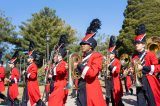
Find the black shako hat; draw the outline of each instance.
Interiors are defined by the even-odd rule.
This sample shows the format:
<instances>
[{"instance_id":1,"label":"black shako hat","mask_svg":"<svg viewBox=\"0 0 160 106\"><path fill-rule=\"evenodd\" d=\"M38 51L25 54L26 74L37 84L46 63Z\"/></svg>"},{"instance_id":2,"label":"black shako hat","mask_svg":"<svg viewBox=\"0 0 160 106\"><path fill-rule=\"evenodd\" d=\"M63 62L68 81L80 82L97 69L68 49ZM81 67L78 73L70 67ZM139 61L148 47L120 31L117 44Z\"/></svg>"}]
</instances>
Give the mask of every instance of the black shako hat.
<instances>
[{"instance_id":1,"label":"black shako hat","mask_svg":"<svg viewBox=\"0 0 160 106\"><path fill-rule=\"evenodd\" d=\"M16 50L12 57L9 61L8 63L11 64L16 64L17 63L17 59L19 55L18 51L19 52L20 51Z\"/></svg>"},{"instance_id":2,"label":"black shako hat","mask_svg":"<svg viewBox=\"0 0 160 106\"><path fill-rule=\"evenodd\" d=\"M85 37L84 37L80 43L80 45L82 45L87 44L91 46L93 50L97 45L97 42L94 38L94 37L96 34L98 29L100 29L101 23L102 22L98 19L93 19L91 23L90 24L90 25L87 29Z\"/></svg>"},{"instance_id":3,"label":"black shako hat","mask_svg":"<svg viewBox=\"0 0 160 106\"><path fill-rule=\"evenodd\" d=\"M60 37L58 44L55 51L57 51L58 55L61 55L63 59L66 55L67 53L66 47L68 43L67 36L66 34L62 34Z\"/></svg>"},{"instance_id":4,"label":"black shako hat","mask_svg":"<svg viewBox=\"0 0 160 106\"><path fill-rule=\"evenodd\" d=\"M110 38L109 46L108 51L109 52L115 54L116 52L115 47L116 49L116 37L112 35Z\"/></svg>"},{"instance_id":5,"label":"black shako hat","mask_svg":"<svg viewBox=\"0 0 160 106\"><path fill-rule=\"evenodd\" d=\"M3 64L2 57L2 52L0 50L0 64Z\"/></svg>"},{"instance_id":6,"label":"black shako hat","mask_svg":"<svg viewBox=\"0 0 160 106\"><path fill-rule=\"evenodd\" d=\"M135 32L136 38L135 36L134 43L145 43L146 39L145 35L146 37L146 29L144 24L140 24L136 29Z\"/></svg>"},{"instance_id":7,"label":"black shako hat","mask_svg":"<svg viewBox=\"0 0 160 106\"><path fill-rule=\"evenodd\" d=\"M35 59L36 57L36 53L34 49L35 45L33 41L30 41L28 52L28 56L31 58Z\"/></svg>"}]
</instances>

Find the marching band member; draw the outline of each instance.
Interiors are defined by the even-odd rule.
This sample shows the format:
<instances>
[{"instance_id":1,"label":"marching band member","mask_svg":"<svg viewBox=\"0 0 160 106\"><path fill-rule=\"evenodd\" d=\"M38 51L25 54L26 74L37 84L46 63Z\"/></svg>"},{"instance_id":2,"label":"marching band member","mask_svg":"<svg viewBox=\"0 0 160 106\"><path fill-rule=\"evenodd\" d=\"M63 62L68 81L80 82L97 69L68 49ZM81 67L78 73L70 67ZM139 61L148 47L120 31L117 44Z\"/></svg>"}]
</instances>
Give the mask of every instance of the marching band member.
<instances>
[{"instance_id":1,"label":"marching band member","mask_svg":"<svg viewBox=\"0 0 160 106\"><path fill-rule=\"evenodd\" d=\"M45 76L48 78L44 79L47 81L45 81L46 83L45 87L46 99L46 103L48 100L49 94L51 94L53 90L54 86L53 88L54 82L53 83L54 79L53 80L51 69L52 71L53 66L51 62L52 61L48 61L48 65L46 66L44 70L46 71L44 72L48 75ZM48 72L47 73L47 71L48 71Z\"/></svg>"},{"instance_id":2,"label":"marching band member","mask_svg":"<svg viewBox=\"0 0 160 106\"><path fill-rule=\"evenodd\" d=\"M33 42L30 42L29 49L28 58L27 62L28 60L29 66L27 68L26 72L24 72L25 77L26 75L27 80L26 82L27 86L27 90L24 92L28 92L28 95L27 95L29 98L31 106L32 106L36 103L37 106L45 106L44 102L41 100L41 97L38 83L37 76L38 72L38 68L35 62L36 62L36 57L37 59L36 55L37 56L35 51L33 50L34 44Z\"/></svg>"},{"instance_id":3,"label":"marching band member","mask_svg":"<svg viewBox=\"0 0 160 106\"><path fill-rule=\"evenodd\" d=\"M6 97L2 92L6 91L5 90L4 82L5 74L5 68L3 66L3 61L1 60L2 58L2 52L0 52L0 98L4 100L5 101L6 101Z\"/></svg>"},{"instance_id":4,"label":"marching band member","mask_svg":"<svg viewBox=\"0 0 160 106\"><path fill-rule=\"evenodd\" d=\"M56 51L57 51L54 56L54 60L55 66L53 70L54 84L54 88L53 92L49 95L48 104L48 106L64 106L65 103L67 99L68 94L68 90L66 89L67 79L67 70L66 65L68 64L64 61L64 57L65 57L67 52L65 47L67 42L66 40L66 38L67 40L66 35L62 35L60 38L58 45L58 48L57 46Z\"/></svg>"},{"instance_id":5,"label":"marching band member","mask_svg":"<svg viewBox=\"0 0 160 106\"><path fill-rule=\"evenodd\" d=\"M86 34L86 35L82 40L80 43L80 44L82 48L82 52L84 53L82 63L74 63L75 68L77 65L77 71L81 74L81 78L79 80L78 84L77 105L80 106L106 106L106 105L105 101L103 97L102 90L98 77L99 73L102 69L102 65L103 57L101 53L95 52L94 53L94 49L97 45L97 44L96 40L93 37L95 36L98 29L100 28L101 24L100 20L99 19L95 19L90 23L90 27L88 27Z\"/></svg>"},{"instance_id":6,"label":"marching band member","mask_svg":"<svg viewBox=\"0 0 160 106\"><path fill-rule=\"evenodd\" d=\"M133 84L132 77L133 77L132 74L133 70L132 72L133 68L132 67L128 67L124 69L123 68L124 72L126 72L127 75L123 77L125 77L125 83L126 95L130 90L130 94L133 95L133 89L131 88Z\"/></svg>"},{"instance_id":7,"label":"marching band member","mask_svg":"<svg viewBox=\"0 0 160 106\"><path fill-rule=\"evenodd\" d=\"M104 77L105 87L106 93L105 97L106 95L106 104L109 106L109 103L111 99L111 94L113 87L113 85L111 75L108 69L108 64L110 60L108 55L104 57L105 62L104 67L105 74Z\"/></svg>"},{"instance_id":8,"label":"marching band member","mask_svg":"<svg viewBox=\"0 0 160 106\"><path fill-rule=\"evenodd\" d=\"M141 79L142 86L140 87L136 87L137 98L137 102L138 106L148 106L146 105L153 106L160 106L160 84L153 71L153 70L148 68L148 66L152 66L153 65L158 64L158 59L156 58L156 54L152 52L145 51L145 35L146 37L145 30L145 26L144 24L140 24L136 30L135 29L135 34L137 35L134 40L135 45L137 53L133 56L133 62L137 57L140 61L142 63L138 65L138 70L142 70L142 74L143 74Z\"/></svg>"},{"instance_id":9,"label":"marching band member","mask_svg":"<svg viewBox=\"0 0 160 106\"><path fill-rule=\"evenodd\" d=\"M20 77L20 75L18 69L16 67L17 59L18 55L18 51L16 51L9 62L9 66L11 69L9 79L6 78L6 81L9 82L9 86L7 94L8 98L6 99L8 99L7 104L7 106L19 106L19 102L18 98L17 98L19 94L18 87L18 81Z\"/></svg>"},{"instance_id":10,"label":"marching band member","mask_svg":"<svg viewBox=\"0 0 160 106\"><path fill-rule=\"evenodd\" d=\"M121 66L120 62L116 57L116 49L115 51L116 45L116 40L115 36L111 36L110 39L108 51L109 53L110 63L108 68L110 71L112 79L113 87L111 94L111 98L112 104L114 106L124 106L123 102L122 104L122 99L123 93L122 84L120 78L120 72Z\"/></svg>"}]
</instances>

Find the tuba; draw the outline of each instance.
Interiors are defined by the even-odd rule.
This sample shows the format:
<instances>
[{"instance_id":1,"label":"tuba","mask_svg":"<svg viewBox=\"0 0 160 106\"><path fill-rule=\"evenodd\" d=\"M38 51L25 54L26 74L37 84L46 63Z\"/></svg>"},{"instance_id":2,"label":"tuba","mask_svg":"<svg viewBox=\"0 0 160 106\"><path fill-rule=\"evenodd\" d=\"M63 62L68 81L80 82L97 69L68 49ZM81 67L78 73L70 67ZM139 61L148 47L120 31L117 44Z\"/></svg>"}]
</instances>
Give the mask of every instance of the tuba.
<instances>
[{"instance_id":1,"label":"tuba","mask_svg":"<svg viewBox=\"0 0 160 106\"><path fill-rule=\"evenodd\" d=\"M160 60L160 37L156 36L155 36L148 38L146 41L146 46L148 47L146 47L148 51L151 51L156 53L158 60Z\"/></svg>"},{"instance_id":2,"label":"tuba","mask_svg":"<svg viewBox=\"0 0 160 106\"><path fill-rule=\"evenodd\" d=\"M69 68L69 72L68 75L69 73L68 79L69 77L68 81L69 80L68 84L68 88L72 88L73 86L73 80L75 79L79 79L80 77L79 73L76 71L76 67L74 67L74 63L76 62L80 63L78 62L81 62L81 58L82 59L80 55L77 53L72 53L69 57L69 65L68 70Z\"/></svg>"},{"instance_id":3,"label":"tuba","mask_svg":"<svg viewBox=\"0 0 160 106\"><path fill-rule=\"evenodd\" d=\"M125 53L121 55L120 58L120 62L122 66L122 68L128 68L131 63L131 60L129 55ZM124 71L123 74L124 78L125 77L128 75L128 71Z\"/></svg>"}]
</instances>

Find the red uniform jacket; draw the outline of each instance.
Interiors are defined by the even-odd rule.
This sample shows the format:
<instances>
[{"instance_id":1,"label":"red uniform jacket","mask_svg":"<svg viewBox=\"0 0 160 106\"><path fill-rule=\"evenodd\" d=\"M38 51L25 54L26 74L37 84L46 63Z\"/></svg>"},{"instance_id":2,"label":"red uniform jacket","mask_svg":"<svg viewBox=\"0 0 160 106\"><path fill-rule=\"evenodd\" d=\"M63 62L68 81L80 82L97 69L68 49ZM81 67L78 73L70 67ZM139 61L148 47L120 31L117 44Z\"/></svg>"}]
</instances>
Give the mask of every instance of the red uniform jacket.
<instances>
[{"instance_id":1,"label":"red uniform jacket","mask_svg":"<svg viewBox=\"0 0 160 106\"><path fill-rule=\"evenodd\" d=\"M4 82L5 74L5 69L2 65L2 67L0 67L0 92L6 91L5 90Z\"/></svg>"},{"instance_id":2,"label":"red uniform jacket","mask_svg":"<svg viewBox=\"0 0 160 106\"><path fill-rule=\"evenodd\" d=\"M49 97L48 104L48 106L64 106L67 94L68 94L68 90L67 92L65 88L67 83L66 77L67 73L66 66L66 62L62 60L63 61L61 61L55 66L53 72L54 70L55 79L54 86L54 90Z\"/></svg>"},{"instance_id":3,"label":"red uniform jacket","mask_svg":"<svg viewBox=\"0 0 160 106\"><path fill-rule=\"evenodd\" d=\"M103 57L102 54L101 54L97 52L93 52L88 60L87 64L84 68L82 72L81 77L86 80L86 88L87 102L87 106L106 106L106 105L105 101L103 97L102 90L98 77L99 73L102 69L102 61Z\"/></svg>"},{"instance_id":4,"label":"red uniform jacket","mask_svg":"<svg viewBox=\"0 0 160 106\"><path fill-rule=\"evenodd\" d=\"M113 85L114 85L113 90L113 96L115 104L116 105L117 105L119 101L120 101L122 96L123 96L123 92L122 85L120 78L120 73L119 75L121 67L120 61L116 58L112 61L114 62L111 64L113 67L112 71Z\"/></svg>"},{"instance_id":5,"label":"red uniform jacket","mask_svg":"<svg viewBox=\"0 0 160 106\"><path fill-rule=\"evenodd\" d=\"M17 98L18 94L19 96L18 87L18 82L20 75L18 69L15 67L14 67L11 72L10 79L11 81L12 79L15 83L10 84L9 89L9 97L12 99L10 100L15 100L13 99Z\"/></svg>"},{"instance_id":6,"label":"red uniform jacket","mask_svg":"<svg viewBox=\"0 0 160 106\"><path fill-rule=\"evenodd\" d=\"M151 71L146 76L150 85L151 89L153 93L156 104L156 106L160 106L160 84L158 80L154 74L154 72L152 68L151 67ZM157 59L155 54L151 52L147 52L145 57L144 58L146 62L145 61L145 66L149 66L158 64L158 59ZM133 59L136 58L138 58L138 56L134 56Z\"/></svg>"},{"instance_id":7,"label":"red uniform jacket","mask_svg":"<svg viewBox=\"0 0 160 106\"><path fill-rule=\"evenodd\" d=\"M41 97L38 83L37 77L37 73L38 69L36 64L34 63L33 63L29 65L27 69L27 76L28 80L27 84L28 90L29 99L31 104L31 106L33 106L33 104L37 102Z\"/></svg>"}]
</instances>

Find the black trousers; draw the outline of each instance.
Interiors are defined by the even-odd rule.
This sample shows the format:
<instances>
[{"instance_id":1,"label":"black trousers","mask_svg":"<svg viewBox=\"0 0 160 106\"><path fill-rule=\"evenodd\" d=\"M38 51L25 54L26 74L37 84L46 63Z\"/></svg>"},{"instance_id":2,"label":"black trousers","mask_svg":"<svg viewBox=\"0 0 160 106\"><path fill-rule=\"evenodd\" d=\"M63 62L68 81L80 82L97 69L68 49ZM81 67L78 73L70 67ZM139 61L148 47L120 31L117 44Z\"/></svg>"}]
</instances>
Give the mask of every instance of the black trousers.
<instances>
[{"instance_id":1,"label":"black trousers","mask_svg":"<svg viewBox=\"0 0 160 106\"><path fill-rule=\"evenodd\" d=\"M86 95L87 97L86 92L86 81L85 80L81 78L82 79L79 79L78 85L77 98L77 106L87 106L87 99Z\"/></svg>"},{"instance_id":2,"label":"black trousers","mask_svg":"<svg viewBox=\"0 0 160 106\"><path fill-rule=\"evenodd\" d=\"M111 92L113 88L113 81L110 79L106 79L105 82L106 94L106 98L111 98Z\"/></svg>"},{"instance_id":3,"label":"black trousers","mask_svg":"<svg viewBox=\"0 0 160 106\"><path fill-rule=\"evenodd\" d=\"M54 80L50 80L49 84L50 82L50 93L49 91L50 95L54 90Z\"/></svg>"},{"instance_id":4,"label":"black trousers","mask_svg":"<svg viewBox=\"0 0 160 106\"><path fill-rule=\"evenodd\" d=\"M118 102L119 103L115 105L114 99L113 96L113 92L114 91L110 90L111 97L110 98L106 97L106 104L109 106L109 102L111 98L111 100L112 106L124 106L123 101L122 103L122 99Z\"/></svg>"},{"instance_id":5,"label":"black trousers","mask_svg":"<svg viewBox=\"0 0 160 106\"><path fill-rule=\"evenodd\" d=\"M128 92L127 85L127 78L125 76L124 81L124 83L126 92Z\"/></svg>"},{"instance_id":6,"label":"black trousers","mask_svg":"<svg viewBox=\"0 0 160 106\"><path fill-rule=\"evenodd\" d=\"M22 106L27 106L28 101L29 99L28 92L27 83L23 91L22 102Z\"/></svg>"},{"instance_id":7,"label":"black trousers","mask_svg":"<svg viewBox=\"0 0 160 106\"><path fill-rule=\"evenodd\" d=\"M142 87L138 87L136 88L137 100L137 105L140 106L156 106L153 94L151 88L147 79L146 76L143 76L142 79L142 84L143 86Z\"/></svg>"},{"instance_id":8,"label":"black trousers","mask_svg":"<svg viewBox=\"0 0 160 106\"><path fill-rule=\"evenodd\" d=\"M20 106L19 100L16 98L16 100L15 98L13 102L11 99L9 99L7 101L7 106Z\"/></svg>"}]
</instances>

